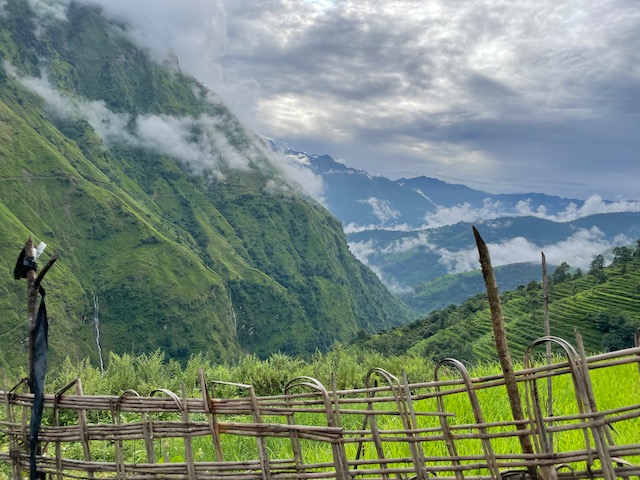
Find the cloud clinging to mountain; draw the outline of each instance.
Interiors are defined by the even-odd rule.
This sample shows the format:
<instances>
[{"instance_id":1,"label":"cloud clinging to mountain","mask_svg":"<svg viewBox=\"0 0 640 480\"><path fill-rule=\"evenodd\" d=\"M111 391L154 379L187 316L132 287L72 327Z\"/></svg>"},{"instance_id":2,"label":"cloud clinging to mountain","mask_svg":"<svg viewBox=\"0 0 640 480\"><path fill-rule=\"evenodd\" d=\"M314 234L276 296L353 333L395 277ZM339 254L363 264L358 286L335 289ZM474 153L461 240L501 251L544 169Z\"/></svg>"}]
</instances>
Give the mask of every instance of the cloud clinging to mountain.
<instances>
[{"instance_id":1,"label":"cloud clinging to mountain","mask_svg":"<svg viewBox=\"0 0 640 480\"><path fill-rule=\"evenodd\" d=\"M204 115L197 119L185 117L174 117L163 115L140 115L135 119L133 131L128 127L131 120L130 115L110 111L103 101L90 101L80 98L70 97L55 89L46 78L32 77L17 77L21 83L39 95L47 102L49 114L73 120L84 119L91 125L98 136L107 143L123 143L134 146L151 149L160 153L170 155L186 164L196 173L207 171L219 174L219 166L224 164L237 168L247 168L249 163L247 159L229 145L224 136L216 131L217 122L214 118ZM195 140L192 133L196 125L202 133Z\"/></svg>"},{"instance_id":2,"label":"cloud clinging to mountain","mask_svg":"<svg viewBox=\"0 0 640 480\"><path fill-rule=\"evenodd\" d=\"M609 213L640 211L640 201L626 200L607 202L600 195L594 194L589 196L581 206L571 202L565 210L551 215L543 205L533 208L530 200L521 200L513 208L487 198L481 207L475 207L468 202L450 207L440 207L426 215L424 224L421 228L427 229L450 225L460 222L473 222L481 220L489 220L504 217L514 217L531 216L557 222L568 222L591 215Z\"/></svg>"},{"instance_id":3,"label":"cloud clinging to mountain","mask_svg":"<svg viewBox=\"0 0 640 480\"><path fill-rule=\"evenodd\" d=\"M630 245L633 240L621 235L609 240L599 228L579 228L573 234L558 242L547 244L537 244L523 237L515 237L496 242L487 243L491 255L492 265L496 267L515 263L528 262L540 263L541 252L545 253L547 262L551 265L558 265L565 261L575 268L587 269L595 256L617 246ZM391 278L376 266L375 257L379 255L387 255L409 251L420 247L437 256L438 262L444 266L449 273L461 273L480 269L477 249L475 247L457 250L450 249L433 242L427 232L421 232L415 236L402 238L382 247L378 246L374 240L369 240L349 243L350 250L359 260L373 268L386 285L393 285L399 292L403 288L397 279Z\"/></svg>"}]
</instances>

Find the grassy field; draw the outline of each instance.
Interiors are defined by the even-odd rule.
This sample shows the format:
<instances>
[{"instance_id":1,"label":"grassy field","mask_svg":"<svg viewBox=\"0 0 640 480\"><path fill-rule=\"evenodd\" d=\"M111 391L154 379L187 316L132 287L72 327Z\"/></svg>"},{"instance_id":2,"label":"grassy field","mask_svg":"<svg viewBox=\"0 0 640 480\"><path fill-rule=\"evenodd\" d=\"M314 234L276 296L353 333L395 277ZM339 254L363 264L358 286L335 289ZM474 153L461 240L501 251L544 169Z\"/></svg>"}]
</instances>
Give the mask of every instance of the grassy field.
<instances>
[{"instance_id":1,"label":"grassy field","mask_svg":"<svg viewBox=\"0 0 640 480\"><path fill-rule=\"evenodd\" d=\"M208 370L207 379L228 377L224 380L241 381L236 375L241 372L256 381L262 395L283 393L277 374L308 375L314 370L321 375L330 368L336 368L340 389L364 388L363 370L369 367L365 361L358 363L345 352L317 358L315 364L306 364L281 356L262 361L249 357L245 363L230 367L217 366L200 359ZM450 460L435 460L449 455L446 445L435 431L441 427L437 416L422 416L420 412L436 412L438 408L433 388L420 386L433 378L433 366L418 358L405 357L401 359L386 359L386 367L400 378L402 368L412 373L407 378L413 386L411 394L419 398L412 403L418 415L418 428L434 430L423 434L421 445L427 468L446 468ZM78 366L86 373L85 393L122 393L109 391L117 382L134 381L130 386L148 394L145 390L184 380L184 375L193 373L194 364L182 370L175 364L163 362L160 354L142 359L120 357L120 376L117 380L111 366L103 376L90 365ZM605 411L632 405L640 405L640 377L636 363L591 370L592 384L598 410ZM455 442L458 455L476 457L466 462L469 474L486 474L486 470L474 470L471 465L482 460L483 448L475 427L468 427L475 422L467 393L446 394L444 405L446 412L453 414L449 421L452 432L460 437ZM365 443L358 457L357 431L363 430L364 413L356 413L366 407L366 403L346 403L356 395L341 396L341 409L348 409L353 413L343 413L340 418L346 440L345 448L348 459L375 460L379 455L370 441ZM404 430L399 416L381 414L376 416L384 457L388 459L410 459L411 452L405 435L397 432ZM477 389L478 399L485 422L505 422L512 419L505 388L497 387ZM225 462L256 461L259 457L257 437L223 434L220 439ZM553 376L553 416L559 417L579 414L579 409L570 376ZM326 469L332 468L333 452L329 443L302 439L302 457L305 464L327 464ZM185 441L181 438L154 440L156 462L185 462ZM615 445L630 445L639 441L640 419L636 417L612 424L611 436ZM580 429L553 433L554 452L577 452L585 449L585 437ZM193 437L193 457L195 462L209 462L217 460L211 436ZM265 439L269 459L292 459L294 455L290 438ZM512 436L492 438L491 446L498 458L522 452L517 437ZM133 463L147 463L147 454L143 440L128 440L123 443L125 461ZM91 441L91 454L94 461L114 462L114 442ZM295 424L327 426L327 416L321 412L295 413ZM499 374L499 365L486 364L470 369L472 379ZM83 459L82 445L77 441L63 447L63 456ZM249 423L253 421L249 414L218 415L218 422ZM88 412L88 423L113 422L109 412ZM227 387L217 391L217 398L232 398L240 394L238 390ZM287 424L287 418L281 415L262 415L265 423ZM538 385L541 404L546 407L546 381L540 378ZM393 402L375 403L375 410L386 411L398 410ZM514 431L513 427L497 426L489 428L490 435ZM127 413L122 415L124 423L140 421L140 414ZM154 414L158 419L180 421L179 414ZM207 415L194 413L188 417L195 422L207 422ZM195 386L187 390L188 396L199 397L200 393ZM7 451L6 437L0 436L0 451ZM578 421L565 420L555 424L558 428ZM9 474L6 464L0 470L0 479ZM446 371L444 379L459 378L452 372ZM626 459L640 465L640 456ZM389 463L390 468L404 463L399 460ZM75 414L70 414L68 420L72 425L76 420ZM584 463L575 463L574 468L584 470ZM52 420L45 410L45 424ZM1 421L5 420L5 412L0 409ZM168 381L151 385L163 377ZM217 368L218 377L212 376ZM126 366L134 367L128 372Z\"/></svg>"}]
</instances>

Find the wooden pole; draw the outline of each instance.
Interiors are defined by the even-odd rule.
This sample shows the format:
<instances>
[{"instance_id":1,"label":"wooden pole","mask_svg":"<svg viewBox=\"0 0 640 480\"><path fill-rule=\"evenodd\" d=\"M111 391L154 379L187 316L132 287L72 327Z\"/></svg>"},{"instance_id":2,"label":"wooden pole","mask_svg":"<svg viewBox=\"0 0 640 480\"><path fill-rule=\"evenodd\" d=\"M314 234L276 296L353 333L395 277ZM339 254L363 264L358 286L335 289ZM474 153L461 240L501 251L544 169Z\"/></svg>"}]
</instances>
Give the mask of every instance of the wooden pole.
<instances>
[{"instance_id":1,"label":"wooden pole","mask_svg":"<svg viewBox=\"0 0 640 480\"><path fill-rule=\"evenodd\" d=\"M525 420L513 365L508 346L498 289L490 259L489 251L486 244L475 227L472 227L478 250L490 308L495 343L504 378L513 417L517 424L517 430L526 430L528 426L518 421ZM529 435L525 433L518 436L524 454L534 454L533 447ZM528 474L532 480L538 480L538 474L535 466L527 466Z\"/></svg>"},{"instance_id":2,"label":"wooden pole","mask_svg":"<svg viewBox=\"0 0 640 480\"><path fill-rule=\"evenodd\" d=\"M549 315L549 285L548 280L546 258L544 252L541 252L542 270L543 303L544 328L545 336L549 337L551 336ZM547 416L552 417L553 415L553 400L552 377L547 377ZM548 340L545 345L546 349L546 361L547 365L552 365L552 345ZM553 436L552 432L548 432L548 441L551 451L553 451Z\"/></svg>"},{"instance_id":3,"label":"wooden pole","mask_svg":"<svg viewBox=\"0 0 640 480\"><path fill-rule=\"evenodd\" d=\"M36 269L31 269L26 272L27 286L27 312L29 323L29 384L31 393L33 393L34 365L34 357L33 355L36 323L36 305L40 284L47 272L59 257L56 252L38 275ZM30 236L27 240L24 247L25 259L29 260L35 263L35 259L32 253L34 246L33 238Z\"/></svg>"},{"instance_id":4,"label":"wooden pole","mask_svg":"<svg viewBox=\"0 0 640 480\"><path fill-rule=\"evenodd\" d=\"M36 314L36 306L38 290L35 286L35 283L37 276L36 270L30 270L26 273L27 285L27 313L29 324L29 384L31 393L33 393L34 363L34 353L33 355L34 346ZM31 254L33 247L33 240L31 236L27 240L24 247L25 255L25 259L35 260Z\"/></svg>"},{"instance_id":5,"label":"wooden pole","mask_svg":"<svg viewBox=\"0 0 640 480\"><path fill-rule=\"evenodd\" d=\"M39 385L42 380L36 379L36 364L35 351L36 347L40 350L44 347L44 359L38 359L41 368L46 368L46 347L36 346L36 336L46 332L46 326L38 328L37 321L36 306L38 294L41 289L40 284L46 274L58 257L55 254L38 276L37 271L37 266L35 262L37 255L31 235L25 243L23 251L19 257L14 274L15 279L27 278L27 311L29 327L29 374L28 383L30 392L34 395L34 402L32 408L31 424L29 436L30 464L30 479L45 479L45 473L37 471L37 456L41 454L41 447L38 437L44 399L44 385ZM18 264L22 258L22 265ZM38 372L39 376L45 372ZM42 289L43 300L44 302L44 293ZM37 327L41 332L36 332Z\"/></svg>"}]
</instances>

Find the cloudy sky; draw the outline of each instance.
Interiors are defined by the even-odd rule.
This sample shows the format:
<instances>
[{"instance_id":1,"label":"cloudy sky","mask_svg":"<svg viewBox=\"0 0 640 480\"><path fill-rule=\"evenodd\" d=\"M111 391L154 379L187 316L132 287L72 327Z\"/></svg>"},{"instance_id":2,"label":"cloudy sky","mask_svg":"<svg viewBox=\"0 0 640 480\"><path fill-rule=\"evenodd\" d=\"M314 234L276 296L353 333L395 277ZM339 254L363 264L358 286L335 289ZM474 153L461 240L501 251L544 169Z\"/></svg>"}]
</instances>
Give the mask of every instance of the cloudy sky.
<instances>
[{"instance_id":1,"label":"cloudy sky","mask_svg":"<svg viewBox=\"0 0 640 480\"><path fill-rule=\"evenodd\" d=\"M328 154L350 166L394 179L424 175L466 184L493 193L535 191L581 198L597 193L608 199L640 199L640 1L632 0L358 0L82 0L101 3L109 15L126 18L132 25L132 35L160 59L170 49L178 55L181 67L215 90L246 125L260 134L309 153ZM29 0L35 4L54 0Z\"/></svg>"}]
</instances>

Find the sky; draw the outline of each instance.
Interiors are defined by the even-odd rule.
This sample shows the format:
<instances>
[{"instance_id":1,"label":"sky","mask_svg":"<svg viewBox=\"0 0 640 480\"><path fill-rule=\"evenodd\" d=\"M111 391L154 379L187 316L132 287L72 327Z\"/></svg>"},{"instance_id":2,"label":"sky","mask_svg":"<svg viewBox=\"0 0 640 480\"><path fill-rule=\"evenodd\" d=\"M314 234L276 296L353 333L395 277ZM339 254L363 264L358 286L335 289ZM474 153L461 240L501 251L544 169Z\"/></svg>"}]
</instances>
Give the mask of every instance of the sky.
<instances>
[{"instance_id":1,"label":"sky","mask_svg":"<svg viewBox=\"0 0 640 480\"><path fill-rule=\"evenodd\" d=\"M160 60L175 52L182 69L213 89L250 130L295 149L314 154L327 154L349 166L394 179L425 175L495 193L532 191L584 199L595 193L607 199L640 199L640 11L638 0L194 0L81 0L102 5L107 15L129 22L133 38ZM29 0L41 9L69 0Z\"/></svg>"}]
</instances>

